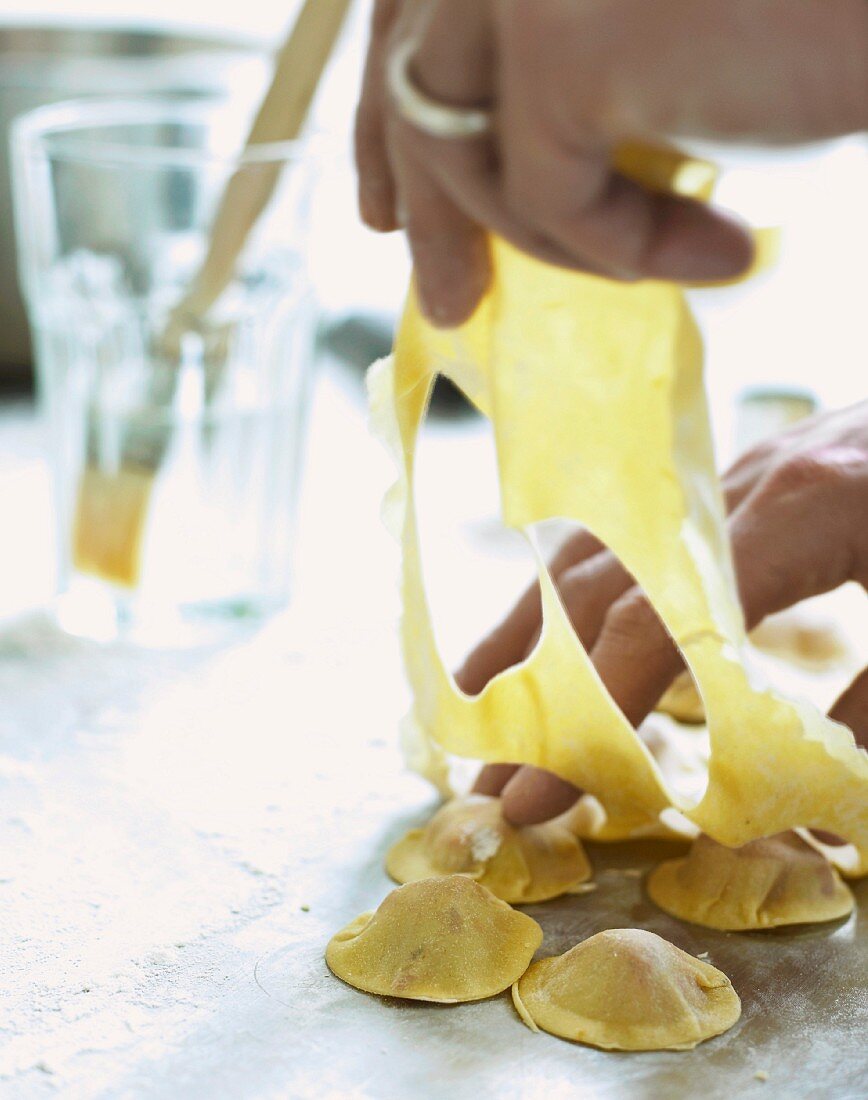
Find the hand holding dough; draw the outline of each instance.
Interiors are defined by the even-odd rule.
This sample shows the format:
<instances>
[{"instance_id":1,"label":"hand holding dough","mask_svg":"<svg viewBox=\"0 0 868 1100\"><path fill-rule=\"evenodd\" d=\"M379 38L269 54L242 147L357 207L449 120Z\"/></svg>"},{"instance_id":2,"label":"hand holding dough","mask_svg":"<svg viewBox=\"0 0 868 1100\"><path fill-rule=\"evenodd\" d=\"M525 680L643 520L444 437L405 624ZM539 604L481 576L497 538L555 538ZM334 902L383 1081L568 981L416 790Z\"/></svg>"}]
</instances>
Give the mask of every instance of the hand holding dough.
<instances>
[{"instance_id":1,"label":"hand holding dough","mask_svg":"<svg viewBox=\"0 0 868 1100\"><path fill-rule=\"evenodd\" d=\"M326 951L326 962L334 974L355 988L380 995L443 1003L473 1001L490 997L506 989L524 972L542 941L542 929L532 918L515 911L466 875L454 875L407 884L393 891L375 912L362 914L331 939Z\"/></svg>"},{"instance_id":2,"label":"hand holding dough","mask_svg":"<svg viewBox=\"0 0 868 1100\"><path fill-rule=\"evenodd\" d=\"M698 837L686 857L661 863L650 875L647 884L648 894L659 907L678 918L715 929L737 931L766 929L778 926L835 920L852 912L854 898L835 870L822 855L792 831L752 842L737 849L724 847L705 835Z\"/></svg>"},{"instance_id":3,"label":"hand holding dough","mask_svg":"<svg viewBox=\"0 0 868 1100\"><path fill-rule=\"evenodd\" d=\"M556 820L543 825L515 828L504 819L499 799L478 795L452 800L441 808L424 828L412 830L392 847L386 857L386 869L394 880L405 883L440 875L460 873L474 878L499 898L510 903L527 903L543 901L562 895L591 877L591 869L580 842L563 821Z\"/></svg>"},{"instance_id":4,"label":"hand holding dough","mask_svg":"<svg viewBox=\"0 0 868 1100\"><path fill-rule=\"evenodd\" d=\"M673 807L719 842L738 845L794 827L826 830L856 845L859 873L868 873L868 753L856 746L852 733L804 701L784 698L762 683L746 639L730 555L703 383L702 342L682 289L648 281L625 286L540 265L493 239L494 281L475 316L459 330L444 332L425 324L411 295L391 360L375 365L369 376L373 420L398 460L398 480L386 499L386 519L402 540L403 649L415 702L403 736L411 764L443 786L446 752L486 762L528 764L548 771L597 798L607 815L607 828L625 834L656 824L662 811ZM494 677L477 696L461 693L438 650L425 589L414 489L415 450L436 374L446 374L492 422L497 451L503 519L508 526L525 531L539 563L542 629L538 642L526 660ZM670 788L577 637L545 563L536 525L555 518L579 522L606 545L638 584L686 660L706 705L711 749L707 784L698 805Z\"/></svg>"},{"instance_id":5,"label":"hand holding dough","mask_svg":"<svg viewBox=\"0 0 868 1100\"><path fill-rule=\"evenodd\" d=\"M560 1037L611 1050L684 1050L731 1028L741 1015L741 1002L726 975L648 931L636 929L611 929L590 937L563 955L535 962L513 988L513 1000L520 1015L532 1030L543 1030Z\"/></svg>"}]
</instances>

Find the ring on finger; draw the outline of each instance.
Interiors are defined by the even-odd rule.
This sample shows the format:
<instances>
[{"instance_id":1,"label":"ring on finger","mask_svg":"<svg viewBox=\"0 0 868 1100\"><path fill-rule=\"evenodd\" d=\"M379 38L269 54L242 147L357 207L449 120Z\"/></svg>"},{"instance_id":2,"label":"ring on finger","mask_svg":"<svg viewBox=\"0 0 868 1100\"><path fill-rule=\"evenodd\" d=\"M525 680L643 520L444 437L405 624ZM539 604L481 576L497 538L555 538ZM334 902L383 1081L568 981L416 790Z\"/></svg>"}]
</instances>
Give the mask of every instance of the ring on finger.
<instances>
[{"instance_id":1,"label":"ring on finger","mask_svg":"<svg viewBox=\"0 0 868 1100\"><path fill-rule=\"evenodd\" d=\"M392 52L387 65L387 81L390 94L402 118L417 129L433 137L449 139L458 139L478 137L490 133L493 126L493 112L484 109L454 107L437 100L422 91L413 80L409 68L417 49L418 43L414 38L408 38L398 44Z\"/></svg>"}]
</instances>

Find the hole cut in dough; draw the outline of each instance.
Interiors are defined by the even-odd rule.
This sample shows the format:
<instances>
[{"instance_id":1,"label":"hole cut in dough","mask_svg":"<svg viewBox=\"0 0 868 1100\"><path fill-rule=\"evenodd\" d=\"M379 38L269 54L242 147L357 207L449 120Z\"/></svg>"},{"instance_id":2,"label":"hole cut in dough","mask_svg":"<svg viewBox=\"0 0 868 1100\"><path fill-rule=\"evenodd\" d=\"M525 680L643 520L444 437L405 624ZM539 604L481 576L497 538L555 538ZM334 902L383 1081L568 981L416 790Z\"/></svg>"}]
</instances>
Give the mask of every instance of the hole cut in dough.
<instances>
[{"instance_id":1,"label":"hole cut in dough","mask_svg":"<svg viewBox=\"0 0 868 1100\"><path fill-rule=\"evenodd\" d=\"M361 915L330 940L324 957L334 975L358 989L379 995L441 1003L453 1003L481 1000L508 989L526 969L543 938L542 928L532 918L516 911L466 875L455 875L425 880L400 887L387 896L376 911Z\"/></svg>"},{"instance_id":2,"label":"hole cut in dough","mask_svg":"<svg viewBox=\"0 0 868 1100\"><path fill-rule=\"evenodd\" d=\"M836 920L850 913L854 905L853 895L824 856L793 832L785 832L732 850L703 835L697 838L686 857L661 863L651 873L647 882L647 893L662 910L683 920L718 930L735 931L761 930L780 926Z\"/></svg>"},{"instance_id":3,"label":"hole cut in dough","mask_svg":"<svg viewBox=\"0 0 868 1100\"><path fill-rule=\"evenodd\" d=\"M399 883L458 873L470 876L506 902L523 904L548 900L564 894L591 878L591 867L579 840L563 818L535 826L514 827L503 817L500 798L470 795L450 801L437 812L424 828L412 829L388 851L385 870Z\"/></svg>"},{"instance_id":4,"label":"hole cut in dough","mask_svg":"<svg viewBox=\"0 0 868 1100\"><path fill-rule=\"evenodd\" d=\"M562 955L535 962L513 988L514 1004L525 1023L533 1030L543 1030L560 1037L609 1050L686 1050L731 1028L741 1016L741 1001L725 974L675 947L654 933L638 929L610 929L594 935Z\"/></svg>"}]
</instances>

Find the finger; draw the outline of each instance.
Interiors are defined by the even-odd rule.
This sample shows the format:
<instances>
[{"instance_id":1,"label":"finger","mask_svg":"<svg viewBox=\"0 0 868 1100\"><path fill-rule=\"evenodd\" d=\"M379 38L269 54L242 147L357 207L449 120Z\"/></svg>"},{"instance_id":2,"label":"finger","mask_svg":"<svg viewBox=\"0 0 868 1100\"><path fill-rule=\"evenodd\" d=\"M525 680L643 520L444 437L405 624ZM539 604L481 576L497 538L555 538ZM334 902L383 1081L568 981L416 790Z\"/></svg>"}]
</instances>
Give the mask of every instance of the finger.
<instances>
[{"instance_id":1,"label":"finger","mask_svg":"<svg viewBox=\"0 0 868 1100\"><path fill-rule=\"evenodd\" d=\"M850 728L854 735L857 743L864 748L868 748L868 668L866 668L839 698L830 711L830 717Z\"/></svg>"},{"instance_id":2,"label":"finger","mask_svg":"<svg viewBox=\"0 0 868 1100\"><path fill-rule=\"evenodd\" d=\"M614 554L606 551L594 555L564 571L557 582L562 603L573 627L586 650L591 650L597 640L611 605L636 583Z\"/></svg>"},{"instance_id":3,"label":"finger","mask_svg":"<svg viewBox=\"0 0 868 1100\"><path fill-rule=\"evenodd\" d=\"M542 235L528 230L523 220L508 211L502 199L497 148L494 139L445 139L428 135L405 124L401 138L411 156L428 167L443 189L466 215L524 251L548 263L584 271L606 273L594 264L567 254ZM488 5L480 3L469 5L463 0L439 0L433 9L414 56L411 71L413 80L423 92L445 104L461 107L490 107L493 98L495 61Z\"/></svg>"},{"instance_id":4,"label":"finger","mask_svg":"<svg viewBox=\"0 0 868 1100\"><path fill-rule=\"evenodd\" d=\"M458 687L469 696L479 694L493 677L524 659L530 640L541 621L541 604L539 586L535 583L523 595L508 616L472 650L455 676Z\"/></svg>"},{"instance_id":5,"label":"finger","mask_svg":"<svg viewBox=\"0 0 868 1100\"><path fill-rule=\"evenodd\" d=\"M722 487L727 514L733 513L752 492L765 472L765 467L758 462L754 462L749 466L742 467L739 471L727 474L722 481Z\"/></svg>"},{"instance_id":6,"label":"finger","mask_svg":"<svg viewBox=\"0 0 868 1100\"><path fill-rule=\"evenodd\" d=\"M502 807L504 816L515 825L530 825L549 820L567 811L580 796L580 791L574 786L550 772L537 768L524 766L507 782L502 792Z\"/></svg>"},{"instance_id":7,"label":"finger","mask_svg":"<svg viewBox=\"0 0 868 1100\"><path fill-rule=\"evenodd\" d=\"M506 618L474 648L456 674L456 681L460 689L470 695L478 694L495 675L524 660L529 646L541 623L541 603L538 583L534 583L526 591ZM551 562L550 571L555 580L564 571L601 551L603 545L589 532L582 530L566 541Z\"/></svg>"},{"instance_id":8,"label":"finger","mask_svg":"<svg viewBox=\"0 0 868 1100\"><path fill-rule=\"evenodd\" d=\"M621 278L656 278L683 281L726 279L746 272L754 255L751 235L729 216L688 198L651 190L613 169L613 144L618 138L592 114L610 84L605 80L587 89L586 102L556 103L541 90L549 79L552 58L562 47L542 33L544 17L519 28L527 20L503 20L500 45L502 78L498 89L503 187L508 209L570 256L598 266ZM589 109L592 118L583 121L579 113ZM611 115L615 104L605 108Z\"/></svg>"},{"instance_id":9,"label":"finger","mask_svg":"<svg viewBox=\"0 0 868 1100\"><path fill-rule=\"evenodd\" d=\"M608 264L601 264L565 249L548 235L529 223L525 214L512 212L507 204L499 171L496 149L489 139L446 141L414 131L406 137L415 150L415 155L429 165L443 189L461 209L476 221L521 251L545 263L566 269L586 273L613 276L617 274Z\"/></svg>"},{"instance_id":10,"label":"finger","mask_svg":"<svg viewBox=\"0 0 868 1100\"><path fill-rule=\"evenodd\" d=\"M684 198L654 194L610 171L608 156L599 159L548 155L523 151L522 156L546 158L534 168L535 184L511 189L501 173L499 162L487 141L446 142L417 133L414 139L443 187L463 210L519 249L547 263L569 269L631 280L646 277L690 281L715 280L736 277L751 265L754 245L750 234L730 217ZM575 182L582 171L591 174L592 184Z\"/></svg>"},{"instance_id":11,"label":"finger","mask_svg":"<svg viewBox=\"0 0 868 1100\"><path fill-rule=\"evenodd\" d=\"M831 450L811 457L802 455L789 459L766 474L732 517L729 527L738 586L748 628L752 629L766 616L815 595L830 591L851 579L858 556L852 535L860 526L851 519L865 490L856 483L865 465L850 453ZM684 665L678 650L646 596L637 587L627 591L610 607L591 657L601 679L629 721L638 727ZM806 523L805 516L822 517L822 522Z\"/></svg>"},{"instance_id":12,"label":"finger","mask_svg":"<svg viewBox=\"0 0 868 1100\"><path fill-rule=\"evenodd\" d=\"M386 138L386 107L385 64L387 44L398 13L399 0L376 0L372 15L370 39L360 99L355 119L355 156L358 175L358 190L359 208L362 219L370 227L383 233L397 229L394 180L389 160Z\"/></svg>"},{"instance_id":13,"label":"finger","mask_svg":"<svg viewBox=\"0 0 868 1100\"><path fill-rule=\"evenodd\" d=\"M636 728L654 708L664 692L683 668L681 655L645 594L637 586L628 590L609 607L596 643L590 653L591 659L606 688L629 722Z\"/></svg>"},{"instance_id":14,"label":"finger","mask_svg":"<svg viewBox=\"0 0 868 1100\"><path fill-rule=\"evenodd\" d=\"M754 246L750 233L730 216L687 198L652 192L612 170L609 149L590 150L587 154L557 147L539 134L529 149L527 141L507 140L502 150L505 193L512 213L525 212L529 225L569 255L612 271L620 277L696 281L734 278L747 270L753 260Z\"/></svg>"},{"instance_id":15,"label":"finger","mask_svg":"<svg viewBox=\"0 0 868 1100\"><path fill-rule=\"evenodd\" d=\"M415 156L406 137L407 126L397 122L390 138L391 161L395 172L407 239L413 256L416 285L421 308L431 322L438 326L453 327L462 323L471 315L490 281L490 261L487 237L483 229L454 204L430 174L424 162Z\"/></svg>"},{"instance_id":16,"label":"finger","mask_svg":"<svg viewBox=\"0 0 868 1100\"><path fill-rule=\"evenodd\" d=\"M388 139L391 161L396 175L401 214L413 258L417 289L422 310L436 326L451 327L463 323L473 312L491 277L486 235L469 214L456 205L436 180L428 150L418 141L419 132L402 118L395 104L390 104ZM487 98L490 87L490 67L483 63L488 51L481 4L457 8L452 0L437 0L420 7L415 17L403 19L399 32L419 40L411 65L411 79L418 81L416 69L422 49L435 79L434 96L448 103L472 103L480 96Z\"/></svg>"},{"instance_id":17,"label":"finger","mask_svg":"<svg viewBox=\"0 0 868 1100\"><path fill-rule=\"evenodd\" d=\"M563 605L571 624L586 650L590 650L596 641L608 610L614 601L635 583L631 576L614 555L607 551L601 551L582 562L563 571L555 582ZM524 654L525 659L529 657L539 642L541 635L541 623L534 632Z\"/></svg>"},{"instance_id":18,"label":"finger","mask_svg":"<svg viewBox=\"0 0 868 1100\"><path fill-rule=\"evenodd\" d=\"M722 478L722 486L728 512L734 512L754 489L775 460L780 446L780 437L774 437L762 441L737 458L724 474Z\"/></svg>"},{"instance_id":19,"label":"finger","mask_svg":"<svg viewBox=\"0 0 868 1100\"><path fill-rule=\"evenodd\" d=\"M616 174L612 174L600 194L583 210L563 218L557 233L548 232L556 243L600 264L609 263L629 277L689 282L732 279L746 272L754 259L754 241L749 231L731 216L685 198L655 194Z\"/></svg>"},{"instance_id":20,"label":"finger","mask_svg":"<svg viewBox=\"0 0 868 1100\"><path fill-rule=\"evenodd\" d=\"M481 769L472 788L472 793L496 797L500 795L505 785L519 769L519 765L503 764L488 764Z\"/></svg>"},{"instance_id":21,"label":"finger","mask_svg":"<svg viewBox=\"0 0 868 1100\"><path fill-rule=\"evenodd\" d=\"M853 517L864 504L864 490L858 483L864 476L864 456L848 450L830 448L816 454L795 454L770 468L736 510L729 523L740 596L748 629L752 629L767 616L811 597L833 590L852 578L860 550L854 541L862 526L853 522Z\"/></svg>"},{"instance_id":22,"label":"finger","mask_svg":"<svg viewBox=\"0 0 868 1100\"><path fill-rule=\"evenodd\" d=\"M631 599L631 614L636 615L635 626L628 629L629 646L635 649L638 638L646 639L644 651L657 663L657 683L641 698L636 695L624 694L621 666L624 654L610 663L607 647L602 647L595 652L595 660L602 677L613 695L620 695L622 709L627 713L632 706L636 715L644 717L643 710L650 710L653 705L647 702L681 659L645 598L633 595ZM529 825L548 820L566 811L580 795L580 790L553 774L536 768L524 767L511 774L502 789L503 813L515 825ZM831 717L852 729L859 744L868 746L868 668L860 675L840 698L830 712ZM840 844L841 840L833 835L815 833L825 843ZM623 629L626 623L622 613L619 629ZM654 637L660 652L655 652Z\"/></svg>"}]
</instances>

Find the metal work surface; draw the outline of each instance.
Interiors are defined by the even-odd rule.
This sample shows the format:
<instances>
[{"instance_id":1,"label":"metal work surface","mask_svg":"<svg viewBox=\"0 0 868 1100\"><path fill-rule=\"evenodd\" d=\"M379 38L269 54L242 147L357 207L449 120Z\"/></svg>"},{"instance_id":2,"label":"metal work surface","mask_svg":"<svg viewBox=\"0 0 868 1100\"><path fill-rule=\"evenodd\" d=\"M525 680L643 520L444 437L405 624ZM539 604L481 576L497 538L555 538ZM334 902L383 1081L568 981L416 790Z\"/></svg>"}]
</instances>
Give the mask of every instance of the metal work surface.
<instances>
[{"instance_id":1,"label":"metal work surface","mask_svg":"<svg viewBox=\"0 0 868 1100\"><path fill-rule=\"evenodd\" d=\"M658 910L645 898L640 872L680 850L678 845L589 845L598 889L591 893L525 908L546 930L539 957L560 953L586 937L609 927L647 927L694 955L708 952L708 961L728 974L742 997L743 1016L731 1031L688 1052L605 1053L525 1029L506 994L484 1003L461 1006L425 1006L364 996L327 976L321 960L321 943L300 942L260 961L257 968L258 984L288 1008L298 1034L310 1036L310 1059L294 1078L298 1095L316 1095L317 1078L338 1094L378 1097L425 1096L473 1097L483 1086L497 1096L644 1098L719 1097L862 1097L868 1064L864 1040L868 1016L868 930L864 913L868 892L864 883L855 889L864 911L834 925L754 934L721 933L681 923ZM371 903L388 885L373 867L362 899L356 882L348 892L363 905ZM313 1021L314 1017L329 1020L325 1034Z\"/></svg>"}]
</instances>

